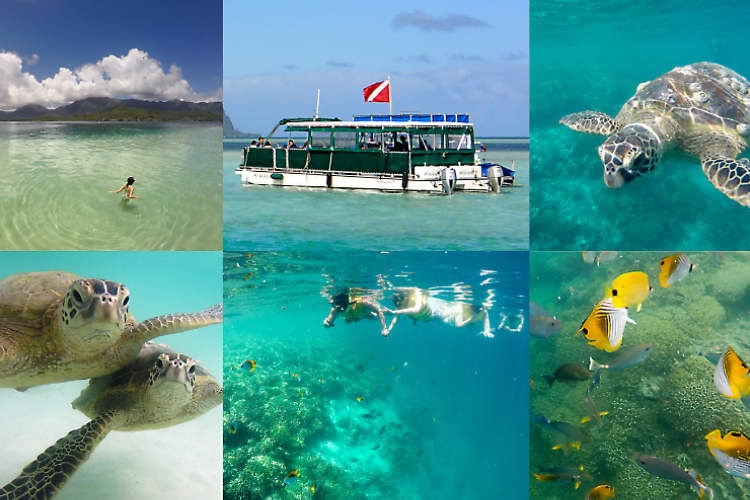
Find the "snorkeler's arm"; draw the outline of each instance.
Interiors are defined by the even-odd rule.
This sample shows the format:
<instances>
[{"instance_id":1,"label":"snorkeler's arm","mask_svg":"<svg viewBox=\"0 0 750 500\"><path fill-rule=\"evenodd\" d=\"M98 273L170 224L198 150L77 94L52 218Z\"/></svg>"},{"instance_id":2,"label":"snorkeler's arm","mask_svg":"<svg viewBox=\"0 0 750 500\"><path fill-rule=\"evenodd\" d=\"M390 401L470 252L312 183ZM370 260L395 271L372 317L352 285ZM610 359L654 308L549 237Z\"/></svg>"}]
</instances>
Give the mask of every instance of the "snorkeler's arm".
<instances>
[{"instance_id":1,"label":"snorkeler's arm","mask_svg":"<svg viewBox=\"0 0 750 500\"><path fill-rule=\"evenodd\" d=\"M126 188L127 184L123 184L123 186L119 189L115 191L116 190L110 190L107 192L112 193L118 193L122 191Z\"/></svg>"},{"instance_id":2,"label":"snorkeler's arm","mask_svg":"<svg viewBox=\"0 0 750 500\"><path fill-rule=\"evenodd\" d=\"M395 315L392 320L390 324L386 330L385 331L384 336L388 336L392 330L396 323L398 318L398 315Z\"/></svg>"},{"instance_id":3,"label":"snorkeler's arm","mask_svg":"<svg viewBox=\"0 0 750 500\"><path fill-rule=\"evenodd\" d=\"M334 306L335 307L331 307L328 317L324 319L323 323L325 327L333 327L335 319L338 315L338 309Z\"/></svg>"},{"instance_id":4,"label":"snorkeler's arm","mask_svg":"<svg viewBox=\"0 0 750 500\"><path fill-rule=\"evenodd\" d=\"M383 308L378 305L376 305L378 317L380 321L382 329L381 332L382 335L385 336L389 335L390 331L390 329L386 327L385 316L384 318Z\"/></svg>"}]
</instances>

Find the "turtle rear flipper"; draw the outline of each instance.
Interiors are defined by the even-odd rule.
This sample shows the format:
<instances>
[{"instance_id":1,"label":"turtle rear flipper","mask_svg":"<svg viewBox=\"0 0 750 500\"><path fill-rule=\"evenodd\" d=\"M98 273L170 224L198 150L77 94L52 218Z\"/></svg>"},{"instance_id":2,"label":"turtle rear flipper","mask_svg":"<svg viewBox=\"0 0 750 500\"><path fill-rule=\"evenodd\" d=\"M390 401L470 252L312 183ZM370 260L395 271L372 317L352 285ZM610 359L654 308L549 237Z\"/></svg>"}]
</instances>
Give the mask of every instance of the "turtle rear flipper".
<instances>
[{"instance_id":1,"label":"turtle rear flipper","mask_svg":"<svg viewBox=\"0 0 750 500\"><path fill-rule=\"evenodd\" d=\"M196 313L172 314L163 315L148 319L140 323L131 330L125 334L129 338L135 340L139 347L143 343L154 338L166 335L174 334L189 330L219 323L223 320L223 304L217 304Z\"/></svg>"},{"instance_id":2,"label":"turtle rear flipper","mask_svg":"<svg viewBox=\"0 0 750 500\"><path fill-rule=\"evenodd\" d=\"M750 162L744 158L739 160L721 155L707 155L702 160L701 164L703 172L711 183L715 187L728 197L746 207L750 207Z\"/></svg>"},{"instance_id":3,"label":"turtle rear flipper","mask_svg":"<svg viewBox=\"0 0 750 500\"><path fill-rule=\"evenodd\" d=\"M116 416L116 412L109 412L94 419L81 427L70 432L43 452L32 462L24 468L18 477L0 489L0 500L48 500L58 493L74 473L88 458L93 450L109 432L112 428Z\"/></svg>"},{"instance_id":4,"label":"turtle rear flipper","mask_svg":"<svg viewBox=\"0 0 750 500\"><path fill-rule=\"evenodd\" d=\"M565 125L573 130L591 134L608 136L622 128L622 124L618 122L613 118L604 113L587 110L586 111L570 114L565 116L560 119L559 123Z\"/></svg>"}]
</instances>

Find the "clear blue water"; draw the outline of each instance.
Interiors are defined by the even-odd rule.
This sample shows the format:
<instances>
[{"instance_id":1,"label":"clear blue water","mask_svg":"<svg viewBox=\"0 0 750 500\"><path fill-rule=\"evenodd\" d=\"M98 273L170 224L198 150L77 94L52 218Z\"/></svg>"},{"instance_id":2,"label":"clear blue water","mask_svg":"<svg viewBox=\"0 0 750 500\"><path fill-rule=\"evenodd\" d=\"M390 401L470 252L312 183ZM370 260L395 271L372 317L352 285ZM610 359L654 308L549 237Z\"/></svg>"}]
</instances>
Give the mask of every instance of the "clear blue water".
<instances>
[{"instance_id":1,"label":"clear blue water","mask_svg":"<svg viewBox=\"0 0 750 500\"><path fill-rule=\"evenodd\" d=\"M750 249L750 211L725 197L706 180L698 160L693 158L665 157L655 171L617 190L607 188L602 179L602 166L596 150L605 138L575 132L557 122L563 115L584 110L598 110L614 116L640 83L651 80L675 67L702 61L710 61L724 65L750 78L750 60L746 52L747 3L738 1L700 2L621 0L599 2L542 0L531 0L531 163L532 167L531 210L531 249L545 250L618 249L645 250L680 248L711 250Z\"/></svg>"},{"instance_id":2,"label":"clear blue water","mask_svg":"<svg viewBox=\"0 0 750 500\"><path fill-rule=\"evenodd\" d=\"M517 323L516 314L526 315L528 304L528 253L513 252L481 253L356 253L225 253L224 272L225 307L224 344L224 474L226 499L273 498L306 498L304 491L317 481L321 486L321 498L338 499L382 498L481 499L505 498L528 499L528 329L516 334L499 327L503 313ZM451 327L435 320L418 324L401 317L388 338L381 337L378 321L347 323L339 316L333 329L322 326L329 309L328 296L341 287L353 286L382 291L382 305L392 307L388 286L442 287L441 298L481 304L492 295L490 317L495 339L479 336L480 326ZM300 479L282 491L280 482L291 469L299 469ZM253 375L231 368L248 358L257 362ZM238 424L237 434L229 432L232 421ZM460 294L450 287L464 285Z\"/></svg>"},{"instance_id":3,"label":"clear blue water","mask_svg":"<svg viewBox=\"0 0 750 500\"><path fill-rule=\"evenodd\" d=\"M219 250L221 246L221 177L219 169L221 127L215 124L107 122L103 123L69 122L2 122L0 128L0 250ZM107 193L119 189L130 175L136 179L134 194L141 198L124 202L122 194Z\"/></svg>"},{"instance_id":4,"label":"clear blue water","mask_svg":"<svg viewBox=\"0 0 750 500\"><path fill-rule=\"evenodd\" d=\"M519 187L505 189L499 196L480 193L458 193L449 198L437 195L412 193L404 194L316 190L265 186L242 186L234 170L240 162L242 141L234 140L225 141L223 170L224 180L224 250L241 250L249 248L259 250L318 250L342 248L372 250L520 250L528 248L528 145L527 140L481 139L489 147L484 159L509 166L514 159Z\"/></svg>"},{"instance_id":5,"label":"clear blue water","mask_svg":"<svg viewBox=\"0 0 750 500\"><path fill-rule=\"evenodd\" d=\"M219 466L221 454L220 406L191 421L165 429L133 432L112 432L102 442L56 498L71 500L83 498L111 498L119 500L160 497L165 484L180 484L198 498L220 498L221 484ZM19 272L64 270L86 277L109 279L126 285L131 291L130 312L139 321L162 314L197 311L222 301L220 252L1 252L0 257L0 279ZM5 449L0 455L0 485L12 480L26 464L67 432L84 424L89 418L71 408L71 403L86 385L86 380L34 387L20 393L11 389L0 389L0 408L3 414L0 436ZM221 377L221 324L155 339L197 359L216 377ZM177 460L164 460L164 450L192 450Z\"/></svg>"}]
</instances>

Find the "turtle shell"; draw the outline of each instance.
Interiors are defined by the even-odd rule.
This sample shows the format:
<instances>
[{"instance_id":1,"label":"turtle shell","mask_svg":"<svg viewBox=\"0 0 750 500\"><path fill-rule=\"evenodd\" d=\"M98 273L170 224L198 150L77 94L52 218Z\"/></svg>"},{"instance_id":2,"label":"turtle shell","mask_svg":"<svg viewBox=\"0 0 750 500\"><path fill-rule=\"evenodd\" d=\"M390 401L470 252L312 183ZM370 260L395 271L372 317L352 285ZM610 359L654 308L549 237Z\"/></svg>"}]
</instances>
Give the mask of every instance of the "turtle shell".
<instances>
[{"instance_id":1,"label":"turtle shell","mask_svg":"<svg viewBox=\"0 0 750 500\"><path fill-rule=\"evenodd\" d=\"M638 120L638 114L644 110L651 112L668 114L684 127L699 126L703 125L728 129L745 137L750 131L750 82L740 75L728 68L714 63L702 62L676 68L654 80L640 84L635 94L622 108L616 118L619 122L627 124Z\"/></svg>"},{"instance_id":2,"label":"turtle shell","mask_svg":"<svg viewBox=\"0 0 750 500\"><path fill-rule=\"evenodd\" d=\"M7 277L0 281L0 319L12 319L27 322L33 322L42 318L52 304L62 299L74 281L81 279L77 275L63 271L47 271L16 274Z\"/></svg>"}]
</instances>

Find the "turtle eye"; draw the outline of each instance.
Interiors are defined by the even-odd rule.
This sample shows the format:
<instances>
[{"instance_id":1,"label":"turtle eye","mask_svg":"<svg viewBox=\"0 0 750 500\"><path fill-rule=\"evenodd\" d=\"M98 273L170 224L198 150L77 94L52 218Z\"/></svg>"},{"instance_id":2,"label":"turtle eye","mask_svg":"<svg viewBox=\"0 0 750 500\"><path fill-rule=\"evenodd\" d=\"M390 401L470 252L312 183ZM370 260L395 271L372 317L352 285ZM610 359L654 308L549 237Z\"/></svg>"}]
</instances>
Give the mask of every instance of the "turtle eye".
<instances>
[{"instance_id":1,"label":"turtle eye","mask_svg":"<svg viewBox=\"0 0 750 500\"><path fill-rule=\"evenodd\" d=\"M195 365L191 365L189 369L188 368L188 373L192 375L193 374L195 373L196 367Z\"/></svg>"},{"instance_id":2,"label":"turtle eye","mask_svg":"<svg viewBox=\"0 0 750 500\"><path fill-rule=\"evenodd\" d=\"M128 304L129 302L129 296L126 296L122 303L122 304L125 308Z\"/></svg>"},{"instance_id":3,"label":"turtle eye","mask_svg":"<svg viewBox=\"0 0 750 500\"><path fill-rule=\"evenodd\" d=\"M81 303L83 302L82 296L80 294L77 290L73 290L73 299L78 302Z\"/></svg>"},{"instance_id":4,"label":"turtle eye","mask_svg":"<svg viewBox=\"0 0 750 500\"><path fill-rule=\"evenodd\" d=\"M164 363L162 359L160 358L159 357L156 361L156 365L159 370L162 370L164 367Z\"/></svg>"}]
</instances>

